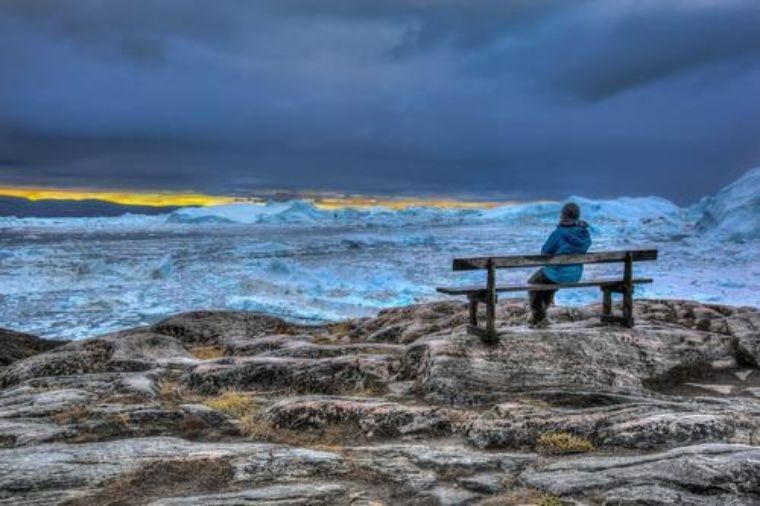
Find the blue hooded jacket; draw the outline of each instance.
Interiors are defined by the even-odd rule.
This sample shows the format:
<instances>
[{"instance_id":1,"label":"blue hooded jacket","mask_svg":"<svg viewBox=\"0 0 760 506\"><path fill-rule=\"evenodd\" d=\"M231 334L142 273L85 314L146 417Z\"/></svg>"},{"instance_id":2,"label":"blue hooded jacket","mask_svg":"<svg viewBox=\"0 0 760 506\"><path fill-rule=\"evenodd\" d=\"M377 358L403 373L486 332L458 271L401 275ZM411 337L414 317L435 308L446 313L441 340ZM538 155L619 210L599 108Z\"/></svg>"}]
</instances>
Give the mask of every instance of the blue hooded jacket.
<instances>
[{"instance_id":1,"label":"blue hooded jacket","mask_svg":"<svg viewBox=\"0 0 760 506\"><path fill-rule=\"evenodd\" d=\"M562 221L548 238L542 248L542 254L550 254L554 255L586 253L591 245L591 239L587 224L581 220ZM583 264L575 264L563 266L547 266L542 269L547 278L557 283L574 283L581 279L583 271Z\"/></svg>"}]
</instances>

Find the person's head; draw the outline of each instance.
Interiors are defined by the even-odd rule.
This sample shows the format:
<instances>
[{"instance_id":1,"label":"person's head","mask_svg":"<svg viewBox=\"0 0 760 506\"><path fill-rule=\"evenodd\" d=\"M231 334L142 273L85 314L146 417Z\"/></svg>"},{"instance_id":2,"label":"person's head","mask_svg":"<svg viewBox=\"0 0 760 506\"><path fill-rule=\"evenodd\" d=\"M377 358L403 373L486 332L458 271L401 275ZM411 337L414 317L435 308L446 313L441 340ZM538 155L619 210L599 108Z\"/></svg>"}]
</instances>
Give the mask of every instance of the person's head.
<instances>
[{"instance_id":1,"label":"person's head","mask_svg":"<svg viewBox=\"0 0 760 506\"><path fill-rule=\"evenodd\" d=\"M563 207L561 213L561 221L565 222L576 221L580 219L580 207L576 203L572 202L567 202Z\"/></svg>"}]
</instances>

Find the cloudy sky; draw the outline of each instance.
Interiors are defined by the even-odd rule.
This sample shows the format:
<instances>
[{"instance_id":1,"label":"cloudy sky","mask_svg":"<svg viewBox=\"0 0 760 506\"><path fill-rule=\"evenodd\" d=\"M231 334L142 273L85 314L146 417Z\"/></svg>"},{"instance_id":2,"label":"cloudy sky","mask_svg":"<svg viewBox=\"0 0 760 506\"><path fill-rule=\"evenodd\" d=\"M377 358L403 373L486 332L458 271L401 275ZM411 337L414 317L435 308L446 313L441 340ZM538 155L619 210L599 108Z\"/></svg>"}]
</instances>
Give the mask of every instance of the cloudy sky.
<instances>
[{"instance_id":1,"label":"cloudy sky","mask_svg":"<svg viewBox=\"0 0 760 506\"><path fill-rule=\"evenodd\" d=\"M760 3L756 0L377 0L128 0L1 0L0 5L0 184L190 190L237 195L262 189L321 190L390 194L437 194L490 197L556 198L577 194L594 197L657 194L685 203L712 192L760 162Z\"/></svg>"}]
</instances>

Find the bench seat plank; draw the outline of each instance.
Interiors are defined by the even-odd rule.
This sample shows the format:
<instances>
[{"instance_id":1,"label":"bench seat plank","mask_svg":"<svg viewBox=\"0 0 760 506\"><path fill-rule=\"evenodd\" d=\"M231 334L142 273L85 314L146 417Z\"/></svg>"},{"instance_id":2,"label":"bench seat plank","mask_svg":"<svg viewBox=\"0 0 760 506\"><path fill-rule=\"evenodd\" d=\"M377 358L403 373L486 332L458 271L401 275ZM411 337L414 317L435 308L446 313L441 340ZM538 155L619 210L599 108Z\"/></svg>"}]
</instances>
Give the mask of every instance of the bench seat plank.
<instances>
[{"instance_id":1,"label":"bench seat plank","mask_svg":"<svg viewBox=\"0 0 760 506\"><path fill-rule=\"evenodd\" d=\"M652 261L657 259L658 252L655 248L648 250L630 250L606 252L591 252L583 254L555 255L524 255L493 257L457 258L453 260L453 271L461 271L486 269L490 260L494 268L518 268L535 267L549 265L567 265L624 262L630 253L631 261Z\"/></svg>"},{"instance_id":2,"label":"bench seat plank","mask_svg":"<svg viewBox=\"0 0 760 506\"><path fill-rule=\"evenodd\" d=\"M579 288L597 286L612 286L624 283L622 279L598 279L594 280L582 281L574 283L554 284L545 284L541 285L537 284L511 285L497 285L494 290L498 292L542 291L570 288ZM486 292L486 288L481 285L471 285L473 286L453 287L439 287L435 289L439 292L451 295L465 295L473 293L482 293ZM652 278L634 278L631 283L638 284L644 284L653 282Z\"/></svg>"}]
</instances>

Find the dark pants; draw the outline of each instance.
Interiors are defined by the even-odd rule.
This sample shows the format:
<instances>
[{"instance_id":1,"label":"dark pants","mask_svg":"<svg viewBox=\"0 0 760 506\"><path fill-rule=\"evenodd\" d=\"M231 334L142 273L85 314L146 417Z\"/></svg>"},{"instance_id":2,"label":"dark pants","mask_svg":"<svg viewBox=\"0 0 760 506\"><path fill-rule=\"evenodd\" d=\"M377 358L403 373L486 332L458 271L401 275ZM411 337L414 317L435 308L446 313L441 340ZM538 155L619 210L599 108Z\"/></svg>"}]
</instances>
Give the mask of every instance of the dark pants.
<instances>
[{"instance_id":1,"label":"dark pants","mask_svg":"<svg viewBox=\"0 0 760 506\"><path fill-rule=\"evenodd\" d=\"M540 321L545 319L547 310L552 304L556 290L549 290L547 291L529 291L529 300L534 321ZM528 283L531 284L557 284L545 276L543 269L539 269L529 278Z\"/></svg>"}]
</instances>

